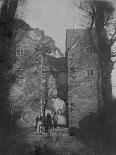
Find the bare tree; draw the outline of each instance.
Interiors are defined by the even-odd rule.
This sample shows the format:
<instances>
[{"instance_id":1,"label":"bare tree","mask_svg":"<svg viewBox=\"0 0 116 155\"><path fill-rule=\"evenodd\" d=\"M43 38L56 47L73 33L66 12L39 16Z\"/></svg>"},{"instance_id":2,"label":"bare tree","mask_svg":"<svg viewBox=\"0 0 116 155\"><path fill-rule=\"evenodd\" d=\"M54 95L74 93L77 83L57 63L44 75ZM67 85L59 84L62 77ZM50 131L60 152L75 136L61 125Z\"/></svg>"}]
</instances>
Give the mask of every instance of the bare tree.
<instances>
[{"instance_id":1,"label":"bare tree","mask_svg":"<svg viewBox=\"0 0 116 155\"><path fill-rule=\"evenodd\" d=\"M45 112L48 105L49 107L49 100L55 95L53 94L55 89L56 89L56 86L53 79L52 81L49 85L49 81L50 75L52 75L49 70L49 73L47 70L45 73L45 89L44 96L43 109L43 117L45 122ZM51 87L52 85L52 89Z\"/></svg>"}]
</instances>

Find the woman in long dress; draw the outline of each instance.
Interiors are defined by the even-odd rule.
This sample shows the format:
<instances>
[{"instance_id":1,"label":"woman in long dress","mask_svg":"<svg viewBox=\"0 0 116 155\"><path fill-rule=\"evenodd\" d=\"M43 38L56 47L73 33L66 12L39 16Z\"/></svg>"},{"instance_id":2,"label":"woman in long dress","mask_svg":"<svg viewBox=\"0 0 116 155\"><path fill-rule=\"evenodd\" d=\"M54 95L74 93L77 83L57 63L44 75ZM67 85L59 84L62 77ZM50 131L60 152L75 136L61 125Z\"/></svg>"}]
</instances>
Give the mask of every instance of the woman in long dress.
<instances>
[{"instance_id":1,"label":"woman in long dress","mask_svg":"<svg viewBox=\"0 0 116 155\"><path fill-rule=\"evenodd\" d=\"M40 117L40 113L36 118L36 125L37 133L41 133L42 123L43 119L41 115Z\"/></svg>"}]
</instances>

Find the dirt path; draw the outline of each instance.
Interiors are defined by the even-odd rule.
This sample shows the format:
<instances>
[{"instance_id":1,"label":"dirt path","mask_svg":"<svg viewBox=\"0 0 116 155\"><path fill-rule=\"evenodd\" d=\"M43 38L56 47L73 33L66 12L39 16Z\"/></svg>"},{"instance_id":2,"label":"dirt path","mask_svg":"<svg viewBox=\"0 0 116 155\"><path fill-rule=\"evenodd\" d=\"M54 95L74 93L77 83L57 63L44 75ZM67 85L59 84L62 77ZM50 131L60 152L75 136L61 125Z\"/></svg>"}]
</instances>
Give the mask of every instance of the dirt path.
<instances>
[{"instance_id":1,"label":"dirt path","mask_svg":"<svg viewBox=\"0 0 116 155\"><path fill-rule=\"evenodd\" d=\"M46 133L41 134L41 135L37 133L35 127L30 125L29 126L25 125L23 125L21 132L19 129L19 131L16 135L12 136L12 138L7 141L7 145L9 145L9 150L7 150L7 152L0 155L50 155L48 154L53 155L96 155L93 151L89 149L76 138L71 136L69 136L68 129L66 128L59 128L53 131L52 131L50 135L44 134ZM5 152L5 147L4 150Z\"/></svg>"},{"instance_id":2,"label":"dirt path","mask_svg":"<svg viewBox=\"0 0 116 155\"><path fill-rule=\"evenodd\" d=\"M22 134L16 135L10 139L8 143L12 143L9 154L7 155L28 155L33 153L33 155L36 150L40 149L40 152L48 150L50 151L54 154L58 154L63 155L61 154L71 155L76 154L80 149L84 148L83 144L79 143L76 139L73 138L68 135L68 130L65 128L60 128L56 130L52 131L50 135L44 134L46 133L41 134L41 135L37 133L34 127L30 128L25 128Z\"/></svg>"}]
</instances>

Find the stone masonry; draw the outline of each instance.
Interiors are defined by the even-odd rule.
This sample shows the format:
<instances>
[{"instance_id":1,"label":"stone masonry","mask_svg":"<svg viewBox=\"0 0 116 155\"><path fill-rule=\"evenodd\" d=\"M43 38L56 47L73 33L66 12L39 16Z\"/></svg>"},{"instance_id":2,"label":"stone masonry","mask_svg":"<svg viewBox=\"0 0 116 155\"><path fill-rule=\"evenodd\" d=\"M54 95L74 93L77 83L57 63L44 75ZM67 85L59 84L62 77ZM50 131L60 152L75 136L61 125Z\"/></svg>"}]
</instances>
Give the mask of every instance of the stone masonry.
<instances>
[{"instance_id":1,"label":"stone masonry","mask_svg":"<svg viewBox=\"0 0 116 155\"><path fill-rule=\"evenodd\" d=\"M98 100L97 86L98 64L98 59L96 51L97 45L94 33L94 31L92 32L93 34L92 38L94 43L95 43L95 48L93 48L90 43L88 29L84 30L85 29L78 29L74 30L68 29L66 32L66 43L68 59L68 94L69 114L69 126L72 127L74 126L77 127L79 126L79 120L80 120L86 115L91 112L95 112L97 108Z\"/></svg>"}]
</instances>

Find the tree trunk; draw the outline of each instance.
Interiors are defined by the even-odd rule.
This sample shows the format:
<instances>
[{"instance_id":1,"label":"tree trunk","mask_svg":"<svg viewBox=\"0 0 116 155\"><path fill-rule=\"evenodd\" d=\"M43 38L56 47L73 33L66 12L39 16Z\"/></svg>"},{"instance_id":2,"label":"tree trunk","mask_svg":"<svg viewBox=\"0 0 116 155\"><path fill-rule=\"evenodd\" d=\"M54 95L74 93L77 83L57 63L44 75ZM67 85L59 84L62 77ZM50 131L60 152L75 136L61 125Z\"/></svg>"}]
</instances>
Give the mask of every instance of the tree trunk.
<instances>
[{"instance_id":1,"label":"tree trunk","mask_svg":"<svg viewBox=\"0 0 116 155\"><path fill-rule=\"evenodd\" d=\"M11 108L9 104L9 99L8 99L10 87L12 83L11 81L12 81L11 77L7 77L8 73L11 68L12 64L11 59L11 49L12 43L11 39L13 31L13 26L14 16L16 11L17 5L14 6L14 15L12 15L10 20L9 19L9 15L11 15L11 10L8 11L8 0L4 0L3 3L2 8L1 6L0 19L0 54L1 58L0 56L0 119L0 131L2 134L1 136L4 138L11 134L15 128L16 131L15 121L13 117L12 119L11 110ZM10 7L11 7L10 3L9 6Z\"/></svg>"},{"instance_id":2,"label":"tree trunk","mask_svg":"<svg viewBox=\"0 0 116 155\"><path fill-rule=\"evenodd\" d=\"M45 117L46 106L44 106L43 113L43 119L44 123L43 121L44 127L45 125L46 119L45 121L46 115Z\"/></svg>"},{"instance_id":3,"label":"tree trunk","mask_svg":"<svg viewBox=\"0 0 116 155\"><path fill-rule=\"evenodd\" d=\"M97 37L98 43L98 57L100 65L101 73L101 89L102 89L101 91L104 104L104 106L106 106L110 104L111 102L112 95L110 94L112 94L111 87L111 77L112 67L109 67L111 63L111 55L110 57L111 50L111 46L109 45L107 36L104 26L104 17L105 19L104 15L104 11L102 7L103 6L99 6L97 7L96 8L97 16L96 18L95 25Z\"/></svg>"},{"instance_id":4,"label":"tree trunk","mask_svg":"<svg viewBox=\"0 0 116 155\"><path fill-rule=\"evenodd\" d=\"M48 87L49 73L48 72L44 73L46 74L45 81L45 100L43 112L44 126L45 124L45 113L48 102L48 91L49 87Z\"/></svg>"},{"instance_id":5,"label":"tree trunk","mask_svg":"<svg viewBox=\"0 0 116 155\"><path fill-rule=\"evenodd\" d=\"M102 85L101 74L101 70L100 63L98 60L98 74L97 85L98 99L98 109L96 110L100 111L99 110L103 104L102 90ZM99 60L99 58L97 59Z\"/></svg>"},{"instance_id":6,"label":"tree trunk","mask_svg":"<svg viewBox=\"0 0 116 155\"><path fill-rule=\"evenodd\" d=\"M101 80L101 70L99 56L98 59L98 73L97 86L96 84L98 95L98 112L101 106L102 104L103 106L103 99L101 94L102 94ZM90 27L89 30L89 38L91 47L95 50L93 51L96 52L96 43L94 43L94 40L92 36L93 34L92 35L93 30L92 32L93 26L93 22L92 22ZM98 49L97 50L99 53ZM97 46L98 48L98 45Z\"/></svg>"},{"instance_id":7,"label":"tree trunk","mask_svg":"<svg viewBox=\"0 0 116 155\"><path fill-rule=\"evenodd\" d=\"M66 111L66 115L65 113L66 121L66 126L68 129L69 125L69 109L68 96L68 53L67 51L65 56L66 58L66 90L65 95L65 99L64 103L65 101Z\"/></svg>"}]
</instances>

